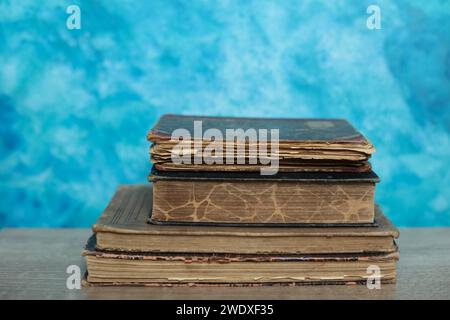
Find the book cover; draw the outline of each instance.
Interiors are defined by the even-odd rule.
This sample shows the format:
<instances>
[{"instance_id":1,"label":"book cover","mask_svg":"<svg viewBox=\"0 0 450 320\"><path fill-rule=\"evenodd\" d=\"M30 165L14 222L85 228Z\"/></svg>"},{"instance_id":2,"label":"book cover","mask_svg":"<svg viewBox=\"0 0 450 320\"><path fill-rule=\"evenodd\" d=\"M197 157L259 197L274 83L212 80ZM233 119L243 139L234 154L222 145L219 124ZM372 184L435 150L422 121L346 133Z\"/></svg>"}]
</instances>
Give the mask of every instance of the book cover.
<instances>
[{"instance_id":1,"label":"book cover","mask_svg":"<svg viewBox=\"0 0 450 320\"><path fill-rule=\"evenodd\" d=\"M382 212L380 208L376 209L375 220L378 226L372 227L331 227L327 228L315 227L247 227L203 226L157 225L147 223L152 211L152 185L124 185L119 187L109 204L93 227L93 231L97 233L97 245L100 250L144 252L232 253L251 253L260 254L281 253L285 254L294 253L346 253L379 252L392 252L396 250L393 239L399 237L399 232Z\"/></svg>"},{"instance_id":2,"label":"book cover","mask_svg":"<svg viewBox=\"0 0 450 320\"><path fill-rule=\"evenodd\" d=\"M275 175L260 175L255 172L198 172L182 171L178 172L162 171L153 168L149 178L153 183L153 209L151 221L154 223L165 224L252 225L306 226L359 225L369 225L374 223L374 203L375 183L380 180L374 172L360 173L290 172L280 172Z\"/></svg>"},{"instance_id":3,"label":"book cover","mask_svg":"<svg viewBox=\"0 0 450 320\"><path fill-rule=\"evenodd\" d=\"M107 252L96 249L96 239L95 234L88 242L83 253L86 259L88 272L87 277L88 284L107 285L153 285L157 286L174 285L237 285L241 286L272 285L329 284L357 283L366 281L371 274L368 270L369 266L378 265L380 281L386 283L395 282L398 251L390 253L355 254L290 255L223 254L158 253Z\"/></svg>"},{"instance_id":4,"label":"book cover","mask_svg":"<svg viewBox=\"0 0 450 320\"><path fill-rule=\"evenodd\" d=\"M276 158L277 170L292 172L298 171L361 172L370 171L371 166L368 160L375 149L367 139L344 119L294 119L210 117L171 115L163 115L146 136L153 144L150 149L152 163L160 170L175 171L184 170L207 171L259 171L263 169ZM182 137L174 133L183 131ZM174 162L174 157L182 159ZM209 135L215 131L214 137Z\"/></svg>"}]
</instances>

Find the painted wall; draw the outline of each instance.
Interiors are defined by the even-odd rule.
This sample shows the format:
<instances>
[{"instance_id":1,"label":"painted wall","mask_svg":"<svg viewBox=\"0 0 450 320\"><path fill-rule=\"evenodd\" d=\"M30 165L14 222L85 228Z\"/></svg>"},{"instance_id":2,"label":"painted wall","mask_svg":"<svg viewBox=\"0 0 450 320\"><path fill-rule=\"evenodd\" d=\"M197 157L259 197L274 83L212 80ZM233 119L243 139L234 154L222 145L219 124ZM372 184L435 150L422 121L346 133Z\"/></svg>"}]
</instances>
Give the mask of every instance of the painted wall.
<instances>
[{"instance_id":1,"label":"painted wall","mask_svg":"<svg viewBox=\"0 0 450 320\"><path fill-rule=\"evenodd\" d=\"M378 150L373 158L373 165L382 180L377 189L377 200L399 226L450 226L450 1L349 1L133 1L18 1L0 0L0 226L38 226L67 227L92 225L119 183L145 183L150 166L145 134L161 114L168 113L248 116L294 117L343 117L348 119L374 143ZM373 2L381 8L381 31L366 28L367 6ZM68 30L66 7L75 3L81 8L81 30Z\"/></svg>"}]
</instances>

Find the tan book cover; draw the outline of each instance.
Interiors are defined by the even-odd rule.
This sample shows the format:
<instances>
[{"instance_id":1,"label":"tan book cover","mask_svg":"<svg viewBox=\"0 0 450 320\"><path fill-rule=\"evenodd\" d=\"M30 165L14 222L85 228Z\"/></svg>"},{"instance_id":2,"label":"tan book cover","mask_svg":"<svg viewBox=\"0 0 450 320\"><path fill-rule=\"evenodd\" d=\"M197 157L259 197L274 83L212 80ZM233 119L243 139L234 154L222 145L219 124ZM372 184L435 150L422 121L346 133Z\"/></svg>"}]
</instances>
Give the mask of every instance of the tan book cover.
<instances>
[{"instance_id":1,"label":"tan book cover","mask_svg":"<svg viewBox=\"0 0 450 320\"><path fill-rule=\"evenodd\" d=\"M378 276L382 283L391 283L396 281L396 266L398 258L398 252L365 254L333 254L311 255L266 255L244 254L195 254L173 253L140 253L106 252L95 249L95 235L88 242L83 254L86 258L88 271L87 282L94 285L191 285L237 285L241 286L270 285L330 284L363 283L372 275L369 268L376 265L379 272Z\"/></svg>"},{"instance_id":2,"label":"tan book cover","mask_svg":"<svg viewBox=\"0 0 450 320\"><path fill-rule=\"evenodd\" d=\"M335 225L360 226L374 224L375 203L374 205L375 184L380 180L375 173L295 172L284 173L268 176L264 176L251 172L178 172L160 171L154 168L149 178L153 183L153 208L151 222L157 224L188 224L254 226L306 226Z\"/></svg>"},{"instance_id":3,"label":"tan book cover","mask_svg":"<svg viewBox=\"0 0 450 320\"><path fill-rule=\"evenodd\" d=\"M266 254L298 254L341 253L396 252L396 247L393 240L399 236L398 231L377 206L375 216L376 226L368 227L241 227L182 226L158 225L146 223L152 211L152 185L124 185L120 186L101 216L93 227L93 231L97 233L97 249L102 250L137 252L209 253Z\"/></svg>"}]
</instances>

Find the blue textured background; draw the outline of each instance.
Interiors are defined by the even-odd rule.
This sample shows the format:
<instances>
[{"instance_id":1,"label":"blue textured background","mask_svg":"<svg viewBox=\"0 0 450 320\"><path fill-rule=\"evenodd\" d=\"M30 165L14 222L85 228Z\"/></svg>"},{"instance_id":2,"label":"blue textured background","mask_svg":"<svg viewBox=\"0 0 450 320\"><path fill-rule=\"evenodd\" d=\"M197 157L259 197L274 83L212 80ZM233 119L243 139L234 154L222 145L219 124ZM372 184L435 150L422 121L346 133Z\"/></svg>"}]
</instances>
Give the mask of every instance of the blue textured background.
<instances>
[{"instance_id":1,"label":"blue textured background","mask_svg":"<svg viewBox=\"0 0 450 320\"><path fill-rule=\"evenodd\" d=\"M0 226L89 226L95 221L119 183L144 183L150 167L145 134L162 113L289 117L346 117L373 141L378 150L373 159L374 169L383 178L377 189L377 198L393 221L401 226L450 225L450 1L166 1L68 1L0 0L0 202ZM366 25L366 7L373 3L381 6L382 30L367 30ZM82 30L66 29L66 7L74 3L81 6Z\"/></svg>"}]
</instances>

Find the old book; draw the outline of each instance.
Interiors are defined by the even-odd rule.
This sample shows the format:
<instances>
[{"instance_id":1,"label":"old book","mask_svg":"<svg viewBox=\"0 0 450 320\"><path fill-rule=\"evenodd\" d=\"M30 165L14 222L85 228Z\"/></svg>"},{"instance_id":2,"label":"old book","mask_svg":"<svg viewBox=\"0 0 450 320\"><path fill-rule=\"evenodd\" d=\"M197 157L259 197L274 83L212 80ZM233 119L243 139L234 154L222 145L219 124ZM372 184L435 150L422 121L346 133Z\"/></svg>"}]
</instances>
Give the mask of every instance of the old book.
<instances>
[{"instance_id":1,"label":"old book","mask_svg":"<svg viewBox=\"0 0 450 320\"><path fill-rule=\"evenodd\" d=\"M159 170L234 171L259 171L266 166L273 156L278 157L278 171L328 171L365 172L371 169L368 159L375 150L374 146L359 132L344 119L275 119L253 118L207 117L171 115L164 115L150 131L147 136L148 140L154 143L151 147L151 160ZM189 134L183 137L182 145L179 137L175 134L177 129L184 129ZM183 163L172 160L174 155L185 157ZM272 129L278 130L278 140L272 140ZM229 150L233 161L227 162L226 156ZM275 149L274 141L278 142ZM211 134L210 128L216 135ZM243 130L238 134L239 129Z\"/></svg>"},{"instance_id":2,"label":"old book","mask_svg":"<svg viewBox=\"0 0 450 320\"><path fill-rule=\"evenodd\" d=\"M158 224L202 224L213 225L226 224L249 225L361 225L374 223L374 203L375 183L380 180L374 172L363 173L321 172L287 172L263 176L255 172L192 172L186 171L178 172L160 171L154 168L149 178L153 183L153 208L151 222Z\"/></svg>"},{"instance_id":3,"label":"old book","mask_svg":"<svg viewBox=\"0 0 450 320\"><path fill-rule=\"evenodd\" d=\"M396 276L396 265L398 258L398 252L366 254L333 254L311 255L272 255L238 254L201 254L169 253L140 253L106 252L95 249L95 235L88 242L83 254L86 258L88 271L87 280L89 284L114 285L240 285L309 284L334 284L354 282L365 282L372 273L370 267L377 266L381 282L395 282Z\"/></svg>"},{"instance_id":4,"label":"old book","mask_svg":"<svg viewBox=\"0 0 450 320\"><path fill-rule=\"evenodd\" d=\"M109 204L93 227L93 231L97 234L97 249L109 251L148 252L198 253L277 254L357 253L378 252L388 253L397 251L393 240L399 235L398 231L377 207L375 219L377 225L372 227L295 227L221 227L156 225L147 223L152 207L152 185L124 185L119 187Z\"/></svg>"}]
</instances>

